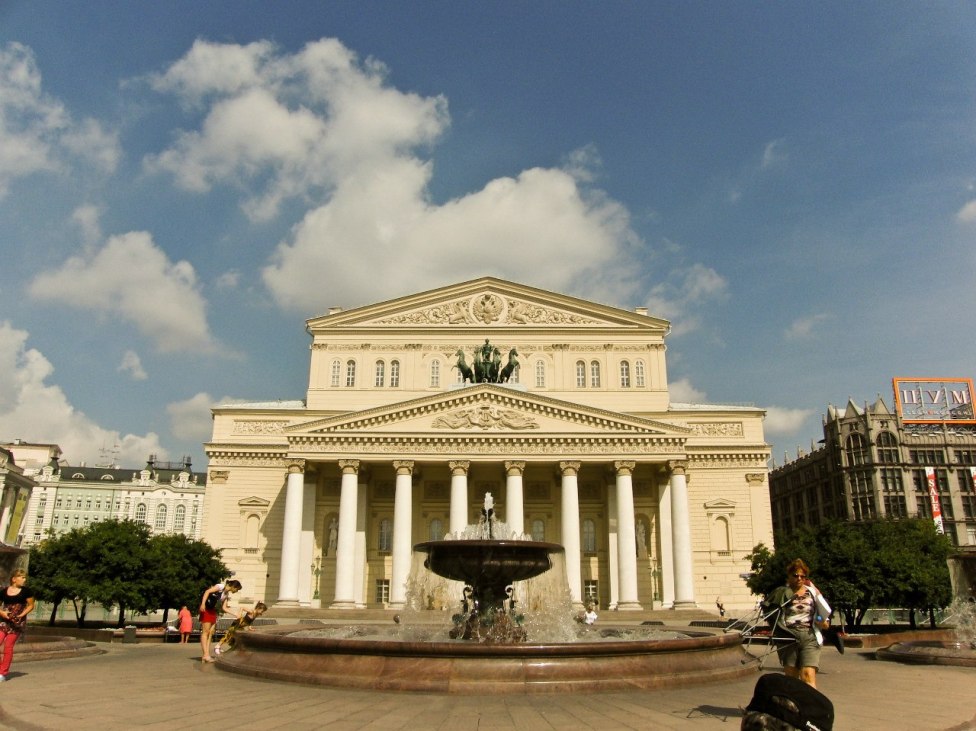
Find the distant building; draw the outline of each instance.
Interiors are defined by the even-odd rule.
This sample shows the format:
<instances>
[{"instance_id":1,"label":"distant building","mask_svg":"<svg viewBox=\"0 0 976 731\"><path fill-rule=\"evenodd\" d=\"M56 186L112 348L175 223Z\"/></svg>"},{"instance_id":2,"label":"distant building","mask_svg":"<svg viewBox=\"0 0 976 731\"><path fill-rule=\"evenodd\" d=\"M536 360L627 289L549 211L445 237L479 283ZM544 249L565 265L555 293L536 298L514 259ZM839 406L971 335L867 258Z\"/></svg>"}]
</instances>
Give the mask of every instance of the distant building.
<instances>
[{"instance_id":1,"label":"distant building","mask_svg":"<svg viewBox=\"0 0 976 731\"><path fill-rule=\"evenodd\" d=\"M29 472L15 462L14 455L10 450L0 447L0 542L9 545L15 545L24 519L29 498L36 484Z\"/></svg>"},{"instance_id":2,"label":"distant building","mask_svg":"<svg viewBox=\"0 0 976 731\"><path fill-rule=\"evenodd\" d=\"M22 453L35 484L17 540L18 545L29 546L40 541L51 532L56 535L106 519L130 519L147 524L154 533L181 534L193 539L200 538L205 490L205 473L193 472L188 458L176 463L157 462L152 456L143 469L122 468L116 464L97 466L72 466L59 461L60 449L53 445L30 445L17 442L6 446L17 458ZM47 449L47 462L41 465L42 447Z\"/></svg>"},{"instance_id":3,"label":"distant building","mask_svg":"<svg viewBox=\"0 0 976 731\"><path fill-rule=\"evenodd\" d=\"M860 521L878 518L924 517L934 520L957 546L976 545L976 423L973 419L971 380L965 379L894 379L896 410L890 409L882 397L862 407L850 400L844 410L829 406L823 424L823 445L769 472L774 535L785 535L803 525L814 526L828 520Z\"/></svg>"}]
</instances>

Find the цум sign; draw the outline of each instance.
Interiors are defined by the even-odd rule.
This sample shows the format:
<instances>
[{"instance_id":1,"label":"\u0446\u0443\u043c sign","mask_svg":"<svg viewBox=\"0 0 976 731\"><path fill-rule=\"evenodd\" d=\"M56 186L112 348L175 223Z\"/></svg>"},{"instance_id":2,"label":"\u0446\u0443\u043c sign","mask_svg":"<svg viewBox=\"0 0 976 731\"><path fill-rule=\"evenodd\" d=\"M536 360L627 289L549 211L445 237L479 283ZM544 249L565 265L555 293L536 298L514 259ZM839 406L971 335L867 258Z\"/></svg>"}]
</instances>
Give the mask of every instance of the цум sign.
<instances>
[{"instance_id":1,"label":"\u0446\u0443\u043c sign","mask_svg":"<svg viewBox=\"0 0 976 731\"><path fill-rule=\"evenodd\" d=\"M893 378L893 385L896 410L901 416L903 423L934 423L947 422L976 424L973 407L973 380L965 378L923 379L919 378Z\"/></svg>"}]
</instances>

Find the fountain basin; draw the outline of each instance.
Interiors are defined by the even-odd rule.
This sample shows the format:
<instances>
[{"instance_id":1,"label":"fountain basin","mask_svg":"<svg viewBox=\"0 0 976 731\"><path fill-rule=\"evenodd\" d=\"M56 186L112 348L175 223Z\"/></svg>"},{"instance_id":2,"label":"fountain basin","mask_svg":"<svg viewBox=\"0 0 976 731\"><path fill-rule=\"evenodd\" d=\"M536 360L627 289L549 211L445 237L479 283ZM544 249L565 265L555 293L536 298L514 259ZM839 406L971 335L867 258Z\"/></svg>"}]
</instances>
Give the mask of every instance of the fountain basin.
<instances>
[{"instance_id":1,"label":"fountain basin","mask_svg":"<svg viewBox=\"0 0 976 731\"><path fill-rule=\"evenodd\" d=\"M455 642L339 639L307 636L306 628L293 626L263 627L238 635L238 649L217 658L217 668L255 677L342 688L461 694L487 694L601 692L659 688L732 679L755 673L758 668L744 649L740 635L680 630L688 636L680 639L619 641L612 637L597 643L573 643L496 645L459 641ZM612 635L614 629L606 626L599 631Z\"/></svg>"},{"instance_id":2,"label":"fountain basin","mask_svg":"<svg viewBox=\"0 0 976 731\"><path fill-rule=\"evenodd\" d=\"M876 655L879 659L914 664L926 664L949 665L968 667L976 667L976 650L968 642L960 641L932 641L914 641L897 643L876 651Z\"/></svg>"}]
</instances>

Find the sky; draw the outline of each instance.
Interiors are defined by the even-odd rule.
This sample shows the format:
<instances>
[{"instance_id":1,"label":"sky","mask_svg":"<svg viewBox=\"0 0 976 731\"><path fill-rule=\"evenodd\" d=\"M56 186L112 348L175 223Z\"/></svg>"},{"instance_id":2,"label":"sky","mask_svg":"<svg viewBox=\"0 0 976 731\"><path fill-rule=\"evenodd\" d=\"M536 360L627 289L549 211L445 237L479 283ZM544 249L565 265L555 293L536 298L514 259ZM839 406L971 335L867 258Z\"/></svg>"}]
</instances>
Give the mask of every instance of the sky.
<instances>
[{"instance_id":1,"label":"sky","mask_svg":"<svg viewBox=\"0 0 976 731\"><path fill-rule=\"evenodd\" d=\"M188 456L203 470L215 403L303 399L308 383L308 320L337 305L347 309L482 276L498 277L669 319L668 368L673 402L754 404L766 410L765 432L777 464L819 439L826 406L892 400L892 377L973 377L976 245L976 5L962 2L489 2L181 2L0 0L0 439L60 444L70 464L114 460L127 467Z\"/></svg>"}]
</instances>

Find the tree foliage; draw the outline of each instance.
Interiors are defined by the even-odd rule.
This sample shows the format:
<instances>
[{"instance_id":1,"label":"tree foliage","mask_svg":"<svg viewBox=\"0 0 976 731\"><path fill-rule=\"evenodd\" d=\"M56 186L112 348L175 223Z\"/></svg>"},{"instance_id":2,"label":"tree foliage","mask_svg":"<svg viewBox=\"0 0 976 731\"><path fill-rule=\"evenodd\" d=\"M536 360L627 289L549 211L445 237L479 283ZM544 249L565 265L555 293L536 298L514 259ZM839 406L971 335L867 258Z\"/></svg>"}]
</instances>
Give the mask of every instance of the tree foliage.
<instances>
[{"instance_id":1,"label":"tree foliage","mask_svg":"<svg viewBox=\"0 0 976 731\"><path fill-rule=\"evenodd\" d=\"M50 538L32 547L30 552L31 584L38 598L54 604L50 621L53 625L59 603L68 600L73 601L79 627L84 625L85 608L92 602L118 609L118 626L123 626L126 611L146 612L189 604L193 606L208 585L228 575L229 571L220 559L220 553L204 542L191 540L181 535L152 536L147 525L133 521L106 520Z\"/></svg>"},{"instance_id":2,"label":"tree foliage","mask_svg":"<svg viewBox=\"0 0 976 731\"><path fill-rule=\"evenodd\" d=\"M780 541L774 551L759 543L747 557L754 571L746 583L754 594L764 595L784 583L787 564L801 557L810 567L811 577L835 608L842 611L849 629L860 625L869 608L896 607L908 609L914 626L914 611L945 607L952 598L947 559L952 547L947 537L936 532L933 521L925 519L883 520L860 523L830 522L815 528L803 527Z\"/></svg>"}]
</instances>

